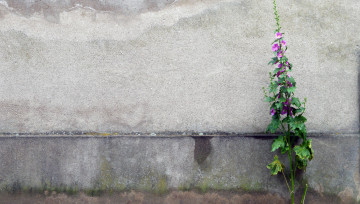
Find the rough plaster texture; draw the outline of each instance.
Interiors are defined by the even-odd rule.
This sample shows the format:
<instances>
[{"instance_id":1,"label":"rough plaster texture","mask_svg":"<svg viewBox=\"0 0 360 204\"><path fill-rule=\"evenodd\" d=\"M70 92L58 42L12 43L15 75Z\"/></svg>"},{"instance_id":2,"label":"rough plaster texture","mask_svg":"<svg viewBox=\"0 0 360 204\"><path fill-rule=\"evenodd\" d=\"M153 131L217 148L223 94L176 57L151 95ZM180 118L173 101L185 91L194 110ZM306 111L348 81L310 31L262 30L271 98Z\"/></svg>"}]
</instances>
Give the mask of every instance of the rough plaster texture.
<instances>
[{"instance_id":1,"label":"rough plaster texture","mask_svg":"<svg viewBox=\"0 0 360 204\"><path fill-rule=\"evenodd\" d=\"M270 153L272 138L254 137L181 137L171 138L155 137L29 137L0 137L0 185L2 190L16 188L22 189L66 186L80 189L126 190L131 189L152 192L180 189L223 190L240 189L248 191L263 191L271 193L276 193L286 198L288 194L282 175L272 177L266 166L278 152ZM315 151L314 160L310 162L306 172L298 177L297 187L303 185L303 181L307 182L312 190L317 192L321 195L341 195L345 193L348 197L360 199L359 154L359 135L350 135L345 137L341 136L330 136L312 137ZM282 161L287 161L286 156Z\"/></svg>"},{"instance_id":2,"label":"rough plaster texture","mask_svg":"<svg viewBox=\"0 0 360 204\"><path fill-rule=\"evenodd\" d=\"M263 132L270 118L267 113L268 107L263 100L262 87L268 85L267 73L273 69L266 64L272 56L270 44L273 40L274 21L271 1L230 0L212 1L168 1L164 0L148 1L87 1L60 1L0 0L0 132L94 131L101 132L147 132L178 131ZM294 66L293 74L298 81L297 95L301 97L308 96L308 128L310 132L339 132L344 133L357 132L359 121L358 82L360 31L360 2L356 0L335 1L325 0L279 1L281 21L289 46L288 55Z\"/></svg>"}]
</instances>

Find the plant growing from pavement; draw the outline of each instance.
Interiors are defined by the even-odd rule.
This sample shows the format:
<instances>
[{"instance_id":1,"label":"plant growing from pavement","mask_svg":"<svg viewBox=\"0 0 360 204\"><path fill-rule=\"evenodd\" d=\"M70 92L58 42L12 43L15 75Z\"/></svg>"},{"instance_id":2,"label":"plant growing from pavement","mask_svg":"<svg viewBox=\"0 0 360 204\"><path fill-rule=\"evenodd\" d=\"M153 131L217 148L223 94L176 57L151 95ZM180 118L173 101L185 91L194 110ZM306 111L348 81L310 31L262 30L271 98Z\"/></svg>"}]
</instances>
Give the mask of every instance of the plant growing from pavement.
<instances>
[{"instance_id":1,"label":"plant growing from pavement","mask_svg":"<svg viewBox=\"0 0 360 204\"><path fill-rule=\"evenodd\" d=\"M311 139L307 139L307 132L305 124L307 120L303 115L305 112L306 97L302 103L294 94L297 86L295 80L290 74L293 68L293 66L285 55L287 50L287 44L280 29L279 16L277 10L276 0L274 0L274 11L277 27L275 31L275 39L272 45L272 49L274 56L269 63L270 64L275 66L274 71L269 73L270 77L270 82L267 92L264 87L265 101L270 103L270 108L269 112L272 117L272 119L265 132L277 133L281 133L273 142L271 150L273 152L277 150L280 150L282 154L287 154L289 161L289 171L288 176L290 180L290 184L288 183L288 179L285 173L285 166L279 159L277 155L274 158L273 162L266 167L271 170L271 175L276 175L281 172L283 175L291 197L291 203L294 203L295 175L296 169L305 170L309 161L313 159L313 151L311 145ZM307 184L306 184L301 203L304 203L307 189ZM301 138L301 143L296 145L296 142Z\"/></svg>"}]
</instances>

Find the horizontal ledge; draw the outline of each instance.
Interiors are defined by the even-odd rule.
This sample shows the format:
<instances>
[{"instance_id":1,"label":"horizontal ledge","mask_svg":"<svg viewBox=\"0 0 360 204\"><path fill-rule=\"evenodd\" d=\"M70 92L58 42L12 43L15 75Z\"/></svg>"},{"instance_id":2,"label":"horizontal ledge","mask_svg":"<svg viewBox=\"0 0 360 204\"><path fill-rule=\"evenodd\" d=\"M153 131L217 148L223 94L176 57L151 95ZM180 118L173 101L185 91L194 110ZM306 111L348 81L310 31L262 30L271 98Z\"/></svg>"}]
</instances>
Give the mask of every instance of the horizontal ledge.
<instances>
[{"instance_id":1,"label":"horizontal ledge","mask_svg":"<svg viewBox=\"0 0 360 204\"><path fill-rule=\"evenodd\" d=\"M0 133L0 138L114 138L127 137L158 138L172 138L195 137L254 137L260 139L266 139L265 137L270 139L275 137L280 134L251 133L236 133L216 132L212 133L186 132L174 132L152 133L109 133L87 132L82 133L76 132L52 132L48 133ZM308 133L308 137L360 137L360 133Z\"/></svg>"}]
</instances>

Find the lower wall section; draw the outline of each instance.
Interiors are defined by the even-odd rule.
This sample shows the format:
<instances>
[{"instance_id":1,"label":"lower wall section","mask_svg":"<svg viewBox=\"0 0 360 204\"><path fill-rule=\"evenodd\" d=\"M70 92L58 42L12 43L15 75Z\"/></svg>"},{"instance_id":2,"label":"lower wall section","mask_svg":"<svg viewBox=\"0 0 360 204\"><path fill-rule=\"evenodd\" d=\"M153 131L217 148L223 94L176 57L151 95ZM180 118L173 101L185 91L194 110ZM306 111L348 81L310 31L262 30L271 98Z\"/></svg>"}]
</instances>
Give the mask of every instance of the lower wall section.
<instances>
[{"instance_id":1,"label":"lower wall section","mask_svg":"<svg viewBox=\"0 0 360 204\"><path fill-rule=\"evenodd\" d=\"M247 191L276 193L284 197L288 197L288 192L282 175L272 177L266 166L278 152L274 153L269 152L273 137L246 136L180 137L140 137L136 136L96 137L89 136L25 137L2 136L0 140L0 185L2 190L11 189L41 189L62 187L68 189L97 190L128 190L132 189L146 192L163 193L169 190L184 190L197 189L203 192L210 190L232 190L241 189ZM334 195L351 197L359 200L360 181L359 170L359 135L345 135L317 136L312 137L315 154L305 173L299 173L297 186L303 186L306 181L312 190L322 195ZM281 161L288 161L284 156Z\"/></svg>"}]
</instances>

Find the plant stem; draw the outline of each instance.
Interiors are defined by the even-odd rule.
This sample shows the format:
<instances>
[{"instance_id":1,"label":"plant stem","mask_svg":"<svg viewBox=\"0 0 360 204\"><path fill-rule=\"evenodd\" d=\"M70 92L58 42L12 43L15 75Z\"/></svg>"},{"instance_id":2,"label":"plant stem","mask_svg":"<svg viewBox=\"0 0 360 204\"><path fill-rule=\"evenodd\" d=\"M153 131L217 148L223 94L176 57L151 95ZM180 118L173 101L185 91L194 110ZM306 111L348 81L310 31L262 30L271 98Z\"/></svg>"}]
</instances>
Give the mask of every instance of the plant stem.
<instances>
[{"instance_id":1,"label":"plant stem","mask_svg":"<svg viewBox=\"0 0 360 204\"><path fill-rule=\"evenodd\" d=\"M292 148L291 146L289 152L288 150L288 155L290 164L290 168L291 180L291 193L290 191L291 197L291 203L294 204L294 177L292 163L292 161L293 163L291 154L292 150ZM290 137L290 135L288 136ZM290 138L288 139L290 140Z\"/></svg>"},{"instance_id":2,"label":"plant stem","mask_svg":"<svg viewBox=\"0 0 360 204\"><path fill-rule=\"evenodd\" d=\"M284 173L284 170L282 170L282 173L286 182L287 188L288 186L289 193L291 193L291 190L288 184L287 179Z\"/></svg>"},{"instance_id":3,"label":"plant stem","mask_svg":"<svg viewBox=\"0 0 360 204\"><path fill-rule=\"evenodd\" d=\"M304 204L306 194L308 186L307 184L306 184L303 196L302 197L301 204Z\"/></svg>"}]
</instances>

